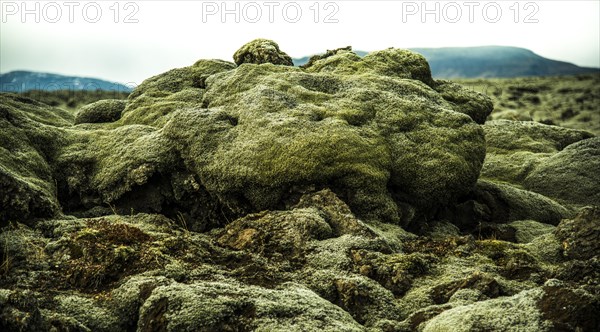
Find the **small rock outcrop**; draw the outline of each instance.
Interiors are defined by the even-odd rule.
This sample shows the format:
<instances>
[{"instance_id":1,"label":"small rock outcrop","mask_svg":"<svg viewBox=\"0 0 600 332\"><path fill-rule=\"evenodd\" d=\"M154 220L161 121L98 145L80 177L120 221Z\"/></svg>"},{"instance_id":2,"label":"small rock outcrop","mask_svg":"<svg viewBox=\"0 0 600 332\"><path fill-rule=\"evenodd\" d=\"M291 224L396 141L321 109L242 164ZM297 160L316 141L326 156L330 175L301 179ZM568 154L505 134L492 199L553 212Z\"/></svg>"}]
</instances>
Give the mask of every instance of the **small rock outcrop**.
<instances>
[{"instance_id":1,"label":"small rock outcrop","mask_svg":"<svg viewBox=\"0 0 600 332\"><path fill-rule=\"evenodd\" d=\"M234 61L238 66L245 63L256 64L260 64L269 63L277 65L294 66L291 57L279 49L279 45L273 41L265 39L256 39L239 48L233 56Z\"/></svg>"},{"instance_id":2,"label":"small rock outcrop","mask_svg":"<svg viewBox=\"0 0 600 332\"><path fill-rule=\"evenodd\" d=\"M559 224L555 231L557 238L562 242L565 256L571 259L587 260L600 256L600 207L589 207L582 209L580 213L573 219L565 219Z\"/></svg>"},{"instance_id":3,"label":"small rock outcrop","mask_svg":"<svg viewBox=\"0 0 600 332\"><path fill-rule=\"evenodd\" d=\"M83 106L77 113L75 117L75 124L86 123L94 123L113 122L120 119L122 111L126 108L126 101L122 100L118 100L102 100Z\"/></svg>"},{"instance_id":4,"label":"small rock outcrop","mask_svg":"<svg viewBox=\"0 0 600 332\"><path fill-rule=\"evenodd\" d=\"M525 180L537 167L542 165L546 159L560 152L572 144L595 137L587 131L566 128L529 121L494 120L487 122L482 126L485 132L487 147L487 154L481 174L483 178L497 180L523 186ZM596 164L596 159L592 159L593 164Z\"/></svg>"},{"instance_id":5,"label":"small rock outcrop","mask_svg":"<svg viewBox=\"0 0 600 332\"><path fill-rule=\"evenodd\" d=\"M600 204L600 159L600 137L594 137L577 142L568 146L561 151L547 158L526 177L523 182L524 186L529 190L540 193L553 198L573 204L583 204L596 205Z\"/></svg>"}]
</instances>

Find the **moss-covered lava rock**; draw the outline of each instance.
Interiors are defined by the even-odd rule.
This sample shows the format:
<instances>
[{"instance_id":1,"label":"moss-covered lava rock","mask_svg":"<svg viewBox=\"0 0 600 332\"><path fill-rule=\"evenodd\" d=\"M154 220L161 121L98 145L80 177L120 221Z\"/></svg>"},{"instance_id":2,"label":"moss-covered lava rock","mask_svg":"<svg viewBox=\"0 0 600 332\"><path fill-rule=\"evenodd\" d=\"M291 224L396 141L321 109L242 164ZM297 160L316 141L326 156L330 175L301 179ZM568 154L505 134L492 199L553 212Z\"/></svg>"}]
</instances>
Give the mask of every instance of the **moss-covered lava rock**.
<instances>
[{"instance_id":1,"label":"moss-covered lava rock","mask_svg":"<svg viewBox=\"0 0 600 332\"><path fill-rule=\"evenodd\" d=\"M126 101L113 99L114 100L102 100L83 106L77 113L75 119L75 124L84 123L91 123L112 122L120 119L122 111L123 111L126 105Z\"/></svg>"},{"instance_id":2,"label":"moss-covered lava rock","mask_svg":"<svg viewBox=\"0 0 600 332\"><path fill-rule=\"evenodd\" d=\"M174 216L182 212L193 230L202 230L252 212L276 208L312 189L330 188L361 217L406 224L429 215L473 189L486 152L483 131L477 122L491 111L487 97L448 83L438 85L431 77L429 66L422 56L406 50L386 49L361 58L348 50L317 60L307 69L277 65L267 57L259 61L247 61L239 66L219 60L201 60L191 66L172 70L148 79L131 93L119 121L68 130L55 167L59 199L68 210L84 216L93 216L112 211L162 212ZM257 41L244 46L244 57L260 55L275 43L268 41ZM102 101L87 107L94 109Z\"/></svg>"},{"instance_id":3,"label":"moss-covered lava rock","mask_svg":"<svg viewBox=\"0 0 600 332\"><path fill-rule=\"evenodd\" d=\"M64 132L63 128L71 125L73 118L67 111L51 107L31 99L12 94L0 94L0 226L10 221L26 222L36 218L45 218L54 216L61 210L56 195L56 184L53 174L53 165L59 149L64 142Z\"/></svg>"},{"instance_id":4,"label":"moss-covered lava rock","mask_svg":"<svg viewBox=\"0 0 600 332\"><path fill-rule=\"evenodd\" d=\"M570 145L594 137L591 133L581 130L571 129L529 121L493 120L483 124L487 145L487 153L484 165L481 173L482 177L508 182L518 185L522 185L525 178L547 158L561 151Z\"/></svg>"},{"instance_id":5,"label":"moss-covered lava rock","mask_svg":"<svg viewBox=\"0 0 600 332\"><path fill-rule=\"evenodd\" d=\"M425 58L410 51L391 48L360 57L348 48L329 51L299 69L273 41L255 40L236 52L235 61L205 60L149 78L135 89L125 101L101 101L82 107L77 119L71 113L13 94L0 94L0 311L0 331L382 331L507 330L597 330L600 275L598 251L598 207L580 208L596 204L598 140L591 133L541 124L501 121L483 124L492 109L489 98L450 82L433 80Z\"/></svg>"},{"instance_id":6,"label":"moss-covered lava rock","mask_svg":"<svg viewBox=\"0 0 600 332\"><path fill-rule=\"evenodd\" d=\"M273 41L265 39L256 39L239 48L233 56L234 61L238 66L244 63L259 64L268 63L280 65L294 66L291 57L279 49L279 45Z\"/></svg>"},{"instance_id":7,"label":"moss-covered lava rock","mask_svg":"<svg viewBox=\"0 0 600 332\"><path fill-rule=\"evenodd\" d=\"M600 180L600 137L594 137L577 142L568 146L561 151L544 160L540 165L527 176L523 183L526 188L553 198L573 204L579 204L600 205Z\"/></svg>"}]
</instances>

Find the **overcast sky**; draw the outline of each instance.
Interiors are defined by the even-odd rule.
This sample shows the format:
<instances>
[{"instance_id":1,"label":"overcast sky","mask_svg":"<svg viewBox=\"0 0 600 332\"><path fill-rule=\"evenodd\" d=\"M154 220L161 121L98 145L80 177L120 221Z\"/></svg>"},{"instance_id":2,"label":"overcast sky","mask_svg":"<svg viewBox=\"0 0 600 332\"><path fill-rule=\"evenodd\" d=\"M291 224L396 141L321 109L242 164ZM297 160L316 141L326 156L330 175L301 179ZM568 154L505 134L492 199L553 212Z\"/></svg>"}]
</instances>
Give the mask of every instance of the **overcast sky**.
<instances>
[{"instance_id":1,"label":"overcast sky","mask_svg":"<svg viewBox=\"0 0 600 332\"><path fill-rule=\"evenodd\" d=\"M140 84L143 79L175 67L187 66L202 58L217 58L230 60L235 50L246 42L259 37L273 39L292 57L299 57L349 45L355 49L368 51L388 48L500 45L524 47L548 58L571 62L583 66L600 67L600 1L425 1L398 1L227 1L224 8L221 1L121 1L115 5L115 1L27 1L25 9L19 1L2 1L0 9L0 73L21 69L71 75L97 77L119 82Z\"/></svg>"}]
</instances>

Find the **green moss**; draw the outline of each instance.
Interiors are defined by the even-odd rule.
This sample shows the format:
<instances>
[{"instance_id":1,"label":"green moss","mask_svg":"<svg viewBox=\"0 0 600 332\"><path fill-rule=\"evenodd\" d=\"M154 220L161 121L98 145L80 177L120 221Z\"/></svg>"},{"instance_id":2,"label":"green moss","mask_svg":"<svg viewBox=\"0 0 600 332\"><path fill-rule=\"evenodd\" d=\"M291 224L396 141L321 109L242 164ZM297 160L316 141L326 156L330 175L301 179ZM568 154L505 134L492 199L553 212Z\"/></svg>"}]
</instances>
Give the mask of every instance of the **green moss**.
<instances>
[{"instance_id":1,"label":"green moss","mask_svg":"<svg viewBox=\"0 0 600 332\"><path fill-rule=\"evenodd\" d=\"M316 239L323 239L331 236L332 231L330 227L314 208L306 208L304 209L295 209L289 212L273 212L257 214L252 214L228 224L219 239L218 243L238 250L244 249L270 256L275 254L286 256L289 260L300 255L309 240Z\"/></svg>"},{"instance_id":2,"label":"green moss","mask_svg":"<svg viewBox=\"0 0 600 332\"><path fill-rule=\"evenodd\" d=\"M401 296L411 288L413 279L428 272L431 265L435 260L434 256L419 254L421 253L384 255L382 254L369 252L365 250L354 250L352 255L355 266L355 271L376 281L389 290L396 296Z\"/></svg>"},{"instance_id":3,"label":"green moss","mask_svg":"<svg viewBox=\"0 0 600 332\"><path fill-rule=\"evenodd\" d=\"M33 99L10 93L0 93L0 117L8 120L8 116L15 123L24 124L29 122L28 129L37 122L46 125L61 127L72 125L74 117L69 112L62 109L49 106Z\"/></svg>"},{"instance_id":4,"label":"green moss","mask_svg":"<svg viewBox=\"0 0 600 332\"><path fill-rule=\"evenodd\" d=\"M171 169L176 160L168 142L151 127L136 125L119 127L113 130L106 130L102 129L85 131L69 131L69 144L64 147L60 156L57 161L58 178L64 194L76 193L80 196L89 195L91 200L95 196L97 201L92 203L98 205L114 202L133 187L142 185L148 182L153 174Z\"/></svg>"},{"instance_id":5,"label":"green moss","mask_svg":"<svg viewBox=\"0 0 600 332\"><path fill-rule=\"evenodd\" d=\"M546 159L528 175L524 182L524 186L528 189L568 203L582 205L592 205L600 203L600 174L600 138L594 137L570 145L561 151Z\"/></svg>"},{"instance_id":6,"label":"green moss","mask_svg":"<svg viewBox=\"0 0 600 332\"><path fill-rule=\"evenodd\" d=\"M562 150L571 144L593 136L588 132L546 125L540 123L500 120L487 122L484 126L487 144L487 154L482 171L482 177L500 180L515 184L522 185L526 177L535 169L543 163L545 159Z\"/></svg>"},{"instance_id":7,"label":"green moss","mask_svg":"<svg viewBox=\"0 0 600 332\"><path fill-rule=\"evenodd\" d=\"M541 273L545 272L539 261L529 252L523 248L504 241L494 240L483 240L477 242L477 252L488 257L493 260L500 269L500 274L507 278L519 280L523 281L533 277L533 274Z\"/></svg>"},{"instance_id":8,"label":"green moss","mask_svg":"<svg viewBox=\"0 0 600 332\"><path fill-rule=\"evenodd\" d=\"M600 234L600 227L598 222L600 221L600 207L587 207L580 210L579 214L574 218L570 220L563 220L556 229L555 234L556 238L561 241L565 257L572 259L588 260L597 257L600 247L597 239Z\"/></svg>"},{"instance_id":9,"label":"green moss","mask_svg":"<svg viewBox=\"0 0 600 332\"><path fill-rule=\"evenodd\" d=\"M512 328L524 331L551 331L551 325L545 322L537 308L536 304L541 295L540 290L533 290L531 291L526 291L509 298L494 299L464 306L460 306L442 313L425 324L423 331L463 331L504 330L509 326Z\"/></svg>"},{"instance_id":10,"label":"green moss","mask_svg":"<svg viewBox=\"0 0 600 332\"><path fill-rule=\"evenodd\" d=\"M373 73L377 75L418 80L430 86L434 84L428 63L422 55L407 50L390 48L388 49L369 53L365 57L361 58L351 51L342 51L314 62L307 70L313 72L328 72L346 75L350 74Z\"/></svg>"},{"instance_id":11,"label":"green moss","mask_svg":"<svg viewBox=\"0 0 600 332\"><path fill-rule=\"evenodd\" d=\"M242 329L268 331L306 331L310 330L351 331L360 331L364 329L348 314L333 304L324 300L311 291L297 284L286 284L279 288L271 290L254 287L220 282L200 282L189 285L177 284L157 287L141 308L139 329L160 329L170 331L222 330L232 326Z\"/></svg>"},{"instance_id":12,"label":"green moss","mask_svg":"<svg viewBox=\"0 0 600 332\"><path fill-rule=\"evenodd\" d=\"M469 115L474 121L480 124L483 124L493 109L493 104L490 98L485 95L469 89L455 83L448 81L436 81L435 90L441 93L442 97L450 103L455 111Z\"/></svg>"},{"instance_id":13,"label":"green moss","mask_svg":"<svg viewBox=\"0 0 600 332\"><path fill-rule=\"evenodd\" d=\"M280 50L278 44L273 41L265 39L256 39L239 48L232 57L237 65L245 63L259 64L264 63L270 63L278 65L282 65L293 66L292 59L284 52Z\"/></svg>"},{"instance_id":14,"label":"green moss","mask_svg":"<svg viewBox=\"0 0 600 332\"><path fill-rule=\"evenodd\" d=\"M102 100L83 106L77 113L75 119L75 124L86 123L93 123L112 122L120 119L122 111L125 109L126 101L113 99L114 100Z\"/></svg>"},{"instance_id":15,"label":"green moss","mask_svg":"<svg viewBox=\"0 0 600 332\"><path fill-rule=\"evenodd\" d=\"M555 235L551 233L548 233L543 235L538 236L524 246L524 248L541 262L546 263L555 264L560 262L564 260L563 253L563 246L561 242L557 239Z\"/></svg>"},{"instance_id":16,"label":"green moss","mask_svg":"<svg viewBox=\"0 0 600 332\"><path fill-rule=\"evenodd\" d=\"M146 80L135 89L130 95L126 106L123 112L123 124L138 124L153 125L159 127L165 124L168 119L167 115L181 108L194 107L200 107L206 79L213 74L234 69L235 65L229 62L218 60L199 60L192 66L174 69L162 74L157 75Z\"/></svg>"},{"instance_id":17,"label":"green moss","mask_svg":"<svg viewBox=\"0 0 600 332\"><path fill-rule=\"evenodd\" d=\"M597 101L600 96L600 75L595 74L571 76L513 78L501 79L462 79L456 81L459 83L486 94L493 100L494 110L489 117L490 120L503 120L533 121L540 123L551 124L563 127L588 131L596 135L600 134L600 110Z\"/></svg>"},{"instance_id":18,"label":"green moss","mask_svg":"<svg viewBox=\"0 0 600 332\"><path fill-rule=\"evenodd\" d=\"M100 304L90 298L74 295L59 295L54 298L57 311L61 312L73 318L86 328L92 331L113 331L122 329L121 323L118 318L109 308L105 308Z\"/></svg>"},{"instance_id":19,"label":"green moss","mask_svg":"<svg viewBox=\"0 0 600 332\"><path fill-rule=\"evenodd\" d=\"M500 183L484 180L479 180L477 184L477 189L475 195L478 202L485 205L489 214L483 217L487 220L494 223L503 223L528 219L534 220L548 224L556 225L564 218L572 216L572 211L568 209L556 202L542 195L515 187L504 183Z\"/></svg>"},{"instance_id":20,"label":"green moss","mask_svg":"<svg viewBox=\"0 0 600 332\"><path fill-rule=\"evenodd\" d=\"M210 77L204 99L206 104L235 119L234 126L218 134L220 145L214 152L203 147L192 147L190 164L201 165L195 171L206 175L206 187L224 197L243 197L257 209L267 208L281 199L280 189L300 184L330 185L360 215L371 217L375 210L381 211L377 216L399 221L404 215L393 203L385 183L389 182L403 200L423 207L447 203L476 179L485 148L481 143L482 131L467 116L448 110L449 104L433 90L418 81L368 73L352 75L313 73L317 69L312 67L305 73L296 68L268 64L256 65L245 64L237 69ZM177 119L166 127L167 134L174 131L184 119ZM436 173L453 174L449 177L435 177ZM201 111L207 115L215 111ZM207 163L206 154L212 155Z\"/></svg>"},{"instance_id":21,"label":"green moss","mask_svg":"<svg viewBox=\"0 0 600 332\"><path fill-rule=\"evenodd\" d=\"M50 217L57 214L59 210L56 194L56 188L52 173L52 164L60 144L64 142L64 132L61 127L69 126L74 119L69 113L17 95L0 93L0 225L4 225L9 220L22 222L41 217Z\"/></svg>"},{"instance_id":22,"label":"green moss","mask_svg":"<svg viewBox=\"0 0 600 332\"><path fill-rule=\"evenodd\" d=\"M486 133L486 138L493 151L498 150L515 150L530 151L536 153L553 153L561 150L569 145L587 138L594 137L589 132L542 124L534 122L525 122L502 120L492 121L485 124L484 129Z\"/></svg>"},{"instance_id":23,"label":"green moss","mask_svg":"<svg viewBox=\"0 0 600 332\"><path fill-rule=\"evenodd\" d=\"M340 307L349 312L356 321L367 326L373 325L378 321L383 319L390 320L401 320L401 315L400 311L394 302L394 298L391 292L384 288L376 282L363 276L357 275L352 276L340 276L334 279L333 283L336 294L335 303Z\"/></svg>"},{"instance_id":24,"label":"green moss","mask_svg":"<svg viewBox=\"0 0 600 332\"><path fill-rule=\"evenodd\" d=\"M206 78L217 73L235 68L235 64L220 60L200 60L193 65L188 67L174 69L147 79L132 92L129 97L129 102L144 94L151 96L160 96L164 94L169 94L178 92L187 88L204 88Z\"/></svg>"},{"instance_id":25,"label":"green moss","mask_svg":"<svg viewBox=\"0 0 600 332\"><path fill-rule=\"evenodd\" d=\"M551 225L539 222L532 220L519 220L519 221L510 222L510 226L514 228L516 232L515 236L518 243L528 243L536 238L545 234L551 233L555 228Z\"/></svg>"}]
</instances>

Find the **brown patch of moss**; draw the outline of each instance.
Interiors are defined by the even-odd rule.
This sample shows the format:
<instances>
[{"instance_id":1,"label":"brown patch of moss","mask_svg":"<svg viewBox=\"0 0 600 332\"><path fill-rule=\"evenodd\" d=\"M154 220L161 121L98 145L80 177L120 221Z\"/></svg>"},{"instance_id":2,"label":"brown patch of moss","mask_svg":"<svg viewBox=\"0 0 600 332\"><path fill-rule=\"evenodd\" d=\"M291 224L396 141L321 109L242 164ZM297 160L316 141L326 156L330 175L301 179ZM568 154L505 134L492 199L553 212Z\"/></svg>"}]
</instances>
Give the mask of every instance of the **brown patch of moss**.
<instances>
[{"instance_id":1,"label":"brown patch of moss","mask_svg":"<svg viewBox=\"0 0 600 332\"><path fill-rule=\"evenodd\" d=\"M411 288L413 279L424 274L428 271L431 264L437 259L432 255L416 253L410 254L393 254L387 255L362 249L350 251L355 265L355 271L376 281L395 295L400 296L404 294Z\"/></svg>"},{"instance_id":2,"label":"brown patch of moss","mask_svg":"<svg viewBox=\"0 0 600 332\"><path fill-rule=\"evenodd\" d=\"M455 292L461 289L473 289L478 290L483 294L490 298L495 298L504 294L500 284L491 275L483 273L476 272L465 278L438 285L432 288L431 293L431 297L436 304L440 304L447 303Z\"/></svg>"},{"instance_id":3,"label":"brown patch of moss","mask_svg":"<svg viewBox=\"0 0 600 332\"><path fill-rule=\"evenodd\" d=\"M115 222L105 219L95 219L86 221L86 227L71 234L69 241L70 260L64 262L62 266L56 266L60 271L64 282L84 291L97 291L122 278L129 275L161 266L160 252L153 248L152 243L153 237L136 227L122 223Z\"/></svg>"},{"instance_id":4,"label":"brown patch of moss","mask_svg":"<svg viewBox=\"0 0 600 332\"><path fill-rule=\"evenodd\" d=\"M544 294L537 304L540 311L545 319L549 320L553 323L554 331L598 331L600 328L600 317L597 312L600 312L600 302L597 296L593 297L589 294L583 292L562 287L548 286L544 286Z\"/></svg>"},{"instance_id":5,"label":"brown patch of moss","mask_svg":"<svg viewBox=\"0 0 600 332\"><path fill-rule=\"evenodd\" d=\"M545 273L545 272L534 257L526 251L517 245L508 242L497 240L482 240L476 242L476 252L484 255L490 258L501 268L500 273L504 277L523 281L529 279L532 273Z\"/></svg>"}]
</instances>

